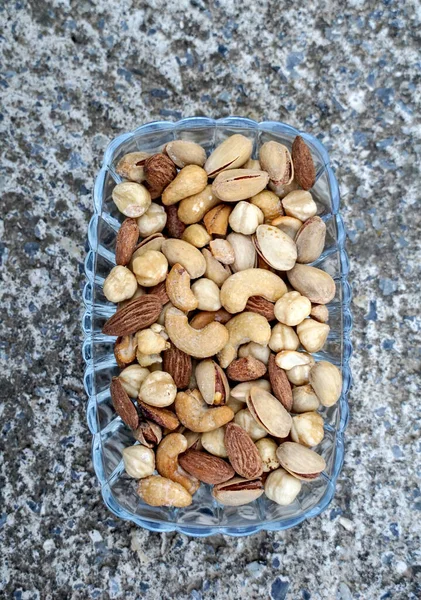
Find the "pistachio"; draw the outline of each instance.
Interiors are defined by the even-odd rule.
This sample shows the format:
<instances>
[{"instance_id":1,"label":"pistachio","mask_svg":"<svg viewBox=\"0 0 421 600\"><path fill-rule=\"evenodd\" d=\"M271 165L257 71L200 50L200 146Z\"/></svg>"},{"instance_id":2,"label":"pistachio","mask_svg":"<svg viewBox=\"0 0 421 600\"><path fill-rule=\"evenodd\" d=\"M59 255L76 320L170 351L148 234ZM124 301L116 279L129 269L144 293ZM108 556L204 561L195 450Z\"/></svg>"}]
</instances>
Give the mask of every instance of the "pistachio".
<instances>
[{"instance_id":1,"label":"pistachio","mask_svg":"<svg viewBox=\"0 0 421 600\"><path fill-rule=\"evenodd\" d=\"M200 145L192 141L186 140L175 140L168 143L165 147L165 151L177 167L182 168L188 165L196 165L203 167L206 160L206 152Z\"/></svg>"},{"instance_id":2,"label":"pistachio","mask_svg":"<svg viewBox=\"0 0 421 600\"><path fill-rule=\"evenodd\" d=\"M261 192L266 186L268 182L268 174L264 171L257 171L242 169L231 169L233 170L224 171L219 174L214 181L212 187L214 194L224 202L235 202L249 198Z\"/></svg>"},{"instance_id":3,"label":"pistachio","mask_svg":"<svg viewBox=\"0 0 421 600\"><path fill-rule=\"evenodd\" d=\"M293 404L291 409L293 413L304 413L314 411L318 409L320 405L320 402L311 385L308 384L295 387L292 391L293 397Z\"/></svg>"},{"instance_id":4,"label":"pistachio","mask_svg":"<svg viewBox=\"0 0 421 600\"><path fill-rule=\"evenodd\" d=\"M291 192L299 189L298 183L294 180L288 184L284 184L270 180L268 185L269 189L275 193L280 199L282 199Z\"/></svg>"},{"instance_id":5,"label":"pistachio","mask_svg":"<svg viewBox=\"0 0 421 600\"><path fill-rule=\"evenodd\" d=\"M291 238L279 229L271 225L267 225L263 224L258 226L255 234L254 241L257 251L264 259L268 264L277 270L284 271L290 270L295 264L297 257L297 251L295 243Z\"/></svg>"},{"instance_id":6,"label":"pistachio","mask_svg":"<svg viewBox=\"0 0 421 600\"><path fill-rule=\"evenodd\" d=\"M157 445L161 441L162 437L162 431L160 426L152 421L148 420L140 422L139 427L135 430L133 432L135 439L148 448L151 448Z\"/></svg>"},{"instance_id":7,"label":"pistachio","mask_svg":"<svg viewBox=\"0 0 421 600\"><path fill-rule=\"evenodd\" d=\"M257 386L269 392L271 388L270 382L262 378L257 380L248 382L243 382L236 385L235 387L231 389L231 397L244 403L246 402L251 387Z\"/></svg>"},{"instance_id":8,"label":"pistachio","mask_svg":"<svg viewBox=\"0 0 421 600\"><path fill-rule=\"evenodd\" d=\"M321 403L324 406L330 407L336 403L340 397L342 389L342 376L340 370L334 365L326 361L320 361L313 366L310 372L310 383Z\"/></svg>"},{"instance_id":9,"label":"pistachio","mask_svg":"<svg viewBox=\"0 0 421 600\"><path fill-rule=\"evenodd\" d=\"M212 495L220 504L231 506L241 506L252 502L258 498L263 494L263 487L261 478L249 479L244 479L240 477L235 477L227 482L216 485L213 488Z\"/></svg>"},{"instance_id":10,"label":"pistachio","mask_svg":"<svg viewBox=\"0 0 421 600\"><path fill-rule=\"evenodd\" d=\"M308 447L316 446L323 440L324 436L323 418L317 412L306 412L293 417L291 431L291 439L296 442Z\"/></svg>"},{"instance_id":11,"label":"pistachio","mask_svg":"<svg viewBox=\"0 0 421 600\"><path fill-rule=\"evenodd\" d=\"M323 348L330 330L329 325L317 321L310 318L304 320L299 324L297 326L297 334L302 345L307 352L313 353L318 352Z\"/></svg>"},{"instance_id":12,"label":"pistachio","mask_svg":"<svg viewBox=\"0 0 421 600\"><path fill-rule=\"evenodd\" d=\"M302 263L310 263L318 259L323 251L325 242L326 232L326 226L320 217L315 216L306 220L296 235L295 241L297 248L297 262Z\"/></svg>"},{"instance_id":13,"label":"pistachio","mask_svg":"<svg viewBox=\"0 0 421 600\"><path fill-rule=\"evenodd\" d=\"M197 385L206 403L210 405L220 405L225 404L230 394L230 390L227 378L222 368L214 361L209 358L198 363L195 373Z\"/></svg>"},{"instance_id":14,"label":"pistachio","mask_svg":"<svg viewBox=\"0 0 421 600\"><path fill-rule=\"evenodd\" d=\"M289 193L287 196L283 198L282 203L286 215L297 218L303 222L317 214L317 206L312 197L309 191L297 190Z\"/></svg>"},{"instance_id":15,"label":"pistachio","mask_svg":"<svg viewBox=\"0 0 421 600\"><path fill-rule=\"evenodd\" d=\"M211 154L207 160L204 167L209 177L214 178L222 171L229 169L235 169L242 166L251 156L253 144L251 140L240 134L234 134L222 142Z\"/></svg>"},{"instance_id":16,"label":"pistachio","mask_svg":"<svg viewBox=\"0 0 421 600\"><path fill-rule=\"evenodd\" d=\"M310 300L311 302L321 304L327 304L334 298L336 291L336 286L332 277L327 273L318 268L300 264L297 263L287 274L288 279L292 287Z\"/></svg>"},{"instance_id":17,"label":"pistachio","mask_svg":"<svg viewBox=\"0 0 421 600\"><path fill-rule=\"evenodd\" d=\"M258 424L268 433L274 437L283 438L287 437L291 429L292 418L287 411L279 401L273 395L259 387L251 387L247 400L247 405L251 414Z\"/></svg>"},{"instance_id":18,"label":"pistachio","mask_svg":"<svg viewBox=\"0 0 421 600\"><path fill-rule=\"evenodd\" d=\"M277 183L277 184L286 185L290 184L294 178L294 168L290 152L285 146L275 141L270 141L263 144L260 149L259 156L261 167L269 174L269 178Z\"/></svg>"},{"instance_id":19,"label":"pistachio","mask_svg":"<svg viewBox=\"0 0 421 600\"><path fill-rule=\"evenodd\" d=\"M242 168L247 169L258 170L258 171L262 170L260 165L260 161L259 160L250 158L247 162L242 165Z\"/></svg>"},{"instance_id":20,"label":"pistachio","mask_svg":"<svg viewBox=\"0 0 421 600\"><path fill-rule=\"evenodd\" d=\"M292 475L302 480L309 480L316 479L326 467L326 463L322 456L311 450L295 442L285 442L279 446L277 453L277 457L282 467Z\"/></svg>"}]
</instances>

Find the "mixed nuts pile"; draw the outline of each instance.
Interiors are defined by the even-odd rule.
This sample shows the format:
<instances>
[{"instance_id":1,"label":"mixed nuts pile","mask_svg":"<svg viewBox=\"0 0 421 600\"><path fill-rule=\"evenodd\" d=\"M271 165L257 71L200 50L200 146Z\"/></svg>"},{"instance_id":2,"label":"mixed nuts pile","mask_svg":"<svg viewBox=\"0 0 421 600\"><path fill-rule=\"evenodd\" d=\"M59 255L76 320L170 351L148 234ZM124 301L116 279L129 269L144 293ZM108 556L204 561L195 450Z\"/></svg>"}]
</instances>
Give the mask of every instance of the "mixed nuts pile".
<instances>
[{"instance_id":1,"label":"mixed nuts pile","mask_svg":"<svg viewBox=\"0 0 421 600\"><path fill-rule=\"evenodd\" d=\"M301 137L295 137L291 150L274 140L261 145L258 160L252 159L252 141L237 133L220 144L207 158L204 148L191 141L177 140L168 143L160 154L149 155L141 151L124 155L115 170L125 180L115 186L111 197L125 218L116 238L116 264L104 282L103 291L108 300L118 304L117 312L104 324L103 333L117 338L114 352L121 373L110 382L113 407L139 443L123 449L124 466L128 475L139 480L137 492L148 505L186 507L202 482L213 485L213 496L219 503L233 506L249 503L263 494L280 505L291 504L299 493L303 482L316 479L326 467L323 457L311 449L324 439L324 425L318 407L335 405L341 394L342 376L337 366L311 356L322 349L329 333L327 305L335 296L335 283L328 273L307 264L319 259L324 247L326 228L310 192L316 175L310 150Z\"/></svg>"}]
</instances>

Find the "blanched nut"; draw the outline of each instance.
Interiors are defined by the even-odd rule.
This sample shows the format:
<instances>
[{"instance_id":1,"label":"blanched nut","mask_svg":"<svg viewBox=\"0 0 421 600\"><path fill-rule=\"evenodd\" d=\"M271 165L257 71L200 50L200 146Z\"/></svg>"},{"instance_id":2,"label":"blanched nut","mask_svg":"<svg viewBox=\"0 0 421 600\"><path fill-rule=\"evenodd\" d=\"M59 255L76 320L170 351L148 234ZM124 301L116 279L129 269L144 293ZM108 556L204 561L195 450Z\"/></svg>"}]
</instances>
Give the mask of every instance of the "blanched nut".
<instances>
[{"instance_id":1,"label":"blanched nut","mask_svg":"<svg viewBox=\"0 0 421 600\"><path fill-rule=\"evenodd\" d=\"M265 483L265 493L268 498L281 506L285 506L292 503L300 492L302 485L300 480L288 473L282 467L270 473Z\"/></svg>"},{"instance_id":2,"label":"blanched nut","mask_svg":"<svg viewBox=\"0 0 421 600\"><path fill-rule=\"evenodd\" d=\"M325 305L321 305L314 304L312 307L310 315L312 318L321 323L327 323L329 319L329 313L328 309Z\"/></svg>"},{"instance_id":3,"label":"blanched nut","mask_svg":"<svg viewBox=\"0 0 421 600\"><path fill-rule=\"evenodd\" d=\"M274 308L275 316L278 321L286 325L293 326L297 325L302 322L305 318L309 316L311 309L311 304L310 300L296 291L292 291L285 294L277 301Z\"/></svg>"},{"instance_id":4,"label":"blanched nut","mask_svg":"<svg viewBox=\"0 0 421 600\"><path fill-rule=\"evenodd\" d=\"M273 192L268 190L264 190L251 198L250 203L258 207L262 211L264 215L265 223L271 223L276 218L283 215L284 213L281 202L277 195Z\"/></svg>"},{"instance_id":5,"label":"blanched nut","mask_svg":"<svg viewBox=\"0 0 421 600\"><path fill-rule=\"evenodd\" d=\"M273 439L269 438L262 438L256 442L256 446L260 455L263 465L263 471L268 472L272 471L280 466L279 462L276 455L276 451L278 447L278 445Z\"/></svg>"},{"instance_id":6,"label":"blanched nut","mask_svg":"<svg viewBox=\"0 0 421 600\"><path fill-rule=\"evenodd\" d=\"M152 202L148 209L142 216L137 219L137 223L140 235L145 238L155 233L162 231L165 227L167 219L167 215L163 206Z\"/></svg>"},{"instance_id":7,"label":"blanched nut","mask_svg":"<svg viewBox=\"0 0 421 600\"><path fill-rule=\"evenodd\" d=\"M146 291L141 286L137 285L137 288L135 294L129 299L119 303L117 309L119 310L130 303L132 301L136 299L141 296L145 295Z\"/></svg>"},{"instance_id":8,"label":"blanched nut","mask_svg":"<svg viewBox=\"0 0 421 600\"><path fill-rule=\"evenodd\" d=\"M270 339L271 329L267 319L261 315L251 312L244 312L230 319L225 327L229 336L226 344L218 354L218 360L222 368L227 368L232 361L236 358L239 346L247 343L251 341L263 345L267 345Z\"/></svg>"},{"instance_id":9,"label":"blanched nut","mask_svg":"<svg viewBox=\"0 0 421 600\"><path fill-rule=\"evenodd\" d=\"M217 429L207 432L202 433L201 438L201 442L204 449L211 454L217 456L221 458L227 458L228 455L225 446L224 437L225 439L225 431L226 427L224 426Z\"/></svg>"},{"instance_id":10,"label":"blanched nut","mask_svg":"<svg viewBox=\"0 0 421 600\"><path fill-rule=\"evenodd\" d=\"M144 165L150 154L145 152L132 152L123 156L117 164L116 169L117 174L126 179L140 184L145 179L144 170Z\"/></svg>"},{"instance_id":11,"label":"blanched nut","mask_svg":"<svg viewBox=\"0 0 421 600\"><path fill-rule=\"evenodd\" d=\"M197 248L202 248L210 242L212 238L208 233L206 229L203 225L197 223L189 226L185 229L182 235L182 240L189 243Z\"/></svg>"},{"instance_id":12,"label":"blanched nut","mask_svg":"<svg viewBox=\"0 0 421 600\"><path fill-rule=\"evenodd\" d=\"M324 439L324 431L323 418L316 412L307 412L294 416L292 420L291 437L293 441L309 447L317 446Z\"/></svg>"},{"instance_id":13,"label":"blanched nut","mask_svg":"<svg viewBox=\"0 0 421 600\"><path fill-rule=\"evenodd\" d=\"M200 358L207 358L222 350L228 341L229 335L227 328L223 325L217 322L213 322L204 327L203 329L197 330L190 326L186 315L182 312L174 307L170 307L166 312L165 321L166 330L172 343L179 349L193 357Z\"/></svg>"},{"instance_id":14,"label":"blanched nut","mask_svg":"<svg viewBox=\"0 0 421 600\"><path fill-rule=\"evenodd\" d=\"M144 368L139 365L134 364L127 367L120 372L119 378L123 387L127 393L131 398L137 398L138 396L141 385L146 378L150 373L148 369Z\"/></svg>"},{"instance_id":15,"label":"blanched nut","mask_svg":"<svg viewBox=\"0 0 421 600\"><path fill-rule=\"evenodd\" d=\"M166 349L170 348L170 343L166 340L164 336L150 328L137 332L136 337L137 346L139 351L143 354L159 354Z\"/></svg>"},{"instance_id":16,"label":"blanched nut","mask_svg":"<svg viewBox=\"0 0 421 600\"><path fill-rule=\"evenodd\" d=\"M281 351L276 355L275 360L277 365L281 368L287 371L297 366L305 365L309 365L314 359L308 354L304 352L292 351Z\"/></svg>"},{"instance_id":17,"label":"blanched nut","mask_svg":"<svg viewBox=\"0 0 421 600\"><path fill-rule=\"evenodd\" d=\"M238 272L230 276L223 284L221 290L221 303L227 311L233 314L243 311L250 296L261 296L271 302L275 302L285 294L287 290L286 285L280 277L270 271L262 269L248 269Z\"/></svg>"},{"instance_id":18,"label":"blanched nut","mask_svg":"<svg viewBox=\"0 0 421 600\"><path fill-rule=\"evenodd\" d=\"M220 291L216 283L210 279L202 278L193 283L191 289L197 301L197 307L199 310L210 311L216 311L221 308Z\"/></svg>"},{"instance_id":19,"label":"blanched nut","mask_svg":"<svg viewBox=\"0 0 421 600\"><path fill-rule=\"evenodd\" d=\"M342 376L340 370L334 365L326 361L320 361L313 366L310 372L310 383L320 401L323 406L329 407L335 404L340 397L342 389Z\"/></svg>"},{"instance_id":20,"label":"blanched nut","mask_svg":"<svg viewBox=\"0 0 421 600\"><path fill-rule=\"evenodd\" d=\"M264 219L264 215L258 206L245 201L240 201L235 206L229 218L229 223L233 231L246 235L250 235L254 233L259 225L263 223Z\"/></svg>"},{"instance_id":21,"label":"blanched nut","mask_svg":"<svg viewBox=\"0 0 421 600\"><path fill-rule=\"evenodd\" d=\"M299 339L296 333L293 328L289 326L282 323L277 323L272 329L271 337L269 341L269 346L271 350L275 352L279 352L283 350L296 350L299 346Z\"/></svg>"},{"instance_id":22,"label":"blanched nut","mask_svg":"<svg viewBox=\"0 0 421 600\"><path fill-rule=\"evenodd\" d=\"M313 353L318 352L323 348L330 330L329 325L317 321L310 318L304 320L299 324L297 326L297 333L302 345L307 352Z\"/></svg>"},{"instance_id":23,"label":"blanched nut","mask_svg":"<svg viewBox=\"0 0 421 600\"><path fill-rule=\"evenodd\" d=\"M134 259L133 264L133 271L140 286L151 287L165 280L168 270L168 263L166 257L161 252L150 250Z\"/></svg>"},{"instance_id":24,"label":"blanched nut","mask_svg":"<svg viewBox=\"0 0 421 600\"><path fill-rule=\"evenodd\" d=\"M166 280L166 288L167 294L173 306L185 312L188 312L194 310L198 307L198 301L190 286L190 276L184 267L181 264L177 263L171 268Z\"/></svg>"},{"instance_id":25,"label":"blanched nut","mask_svg":"<svg viewBox=\"0 0 421 600\"><path fill-rule=\"evenodd\" d=\"M281 216L283 217L278 217L272 221L271 225L275 226L286 234L292 239L295 240L296 235L303 223L298 219L288 216Z\"/></svg>"},{"instance_id":26,"label":"blanched nut","mask_svg":"<svg viewBox=\"0 0 421 600\"><path fill-rule=\"evenodd\" d=\"M192 497L183 486L169 479L159 476L154 475L140 480L137 490L137 493L144 502L151 506L160 506L187 507L192 503Z\"/></svg>"},{"instance_id":27,"label":"blanched nut","mask_svg":"<svg viewBox=\"0 0 421 600\"><path fill-rule=\"evenodd\" d=\"M128 217L136 218L142 216L148 209L151 203L151 197L149 192L143 185L132 182L124 182L116 185L112 192L112 198L119 211Z\"/></svg>"},{"instance_id":28,"label":"blanched nut","mask_svg":"<svg viewBox=\"0 0 421 600\"><path fill-rule=\"evenodd\" d=\"M267 346L255 343L256 342L250 342L246 344L239 347L238 354L240 358L251 356L255 358L260 361L266 365L268 364L270 352L270 348Z\"/></svg>"},{"instance_id":29,"label":"blanched nut","mask_svg":"<svg viewBox=\"0 0 421 600\"><path fill-rule=\"evenodd\" d=\"M251 439L255 442L267 436L268 435L266 430L258 424L251 414L249 410L245 408L236 413L234 418L234 422L247 432Z\"/></svg>"},{"instance_id":30,"label":"blanched nut","mask_svg":"<svg viewBox=\"0 0 421 600\"><path fill-rule=\"evenodd\" d=\"M212 240L209 244L210 250L215 259L224 264L227 265L234 263L235 257L234 250L231 244L225 239L218 239Z\"/></svg>"},{"instance_id":31,"label":"blanched nut","mask_svg":"<svg viewBox=\"0 0 421 600\"><path fill-rule=\"evenodd\" d=\"M236 272L254 268L256 265L257 258L256 251L251 236L245 236L245 235L233 232L228 235L226 239L229 242L233 249L235 258L231 268L234 273Z\"/></svg>"},{"instance_id":32,"label":"blanched nut","mask_svg":"<svg viewBox=\"0 0 421 600\"><path fill-rule=\"evenodd\" d=\"M310 375L311 368L315 362L312 356L312 363L304 365L298 365L294 367L286 372L288 380L294 385L298 385L299 386L303 385L308 384Z\"/></svg>"},{"instance_id":33,"label":"blanched nut","mask_svg":"<svg viewBox=\"0 0 421 600\"><path fill-rule=\"evenodd\" d=\"M296 387L292 390L293 398L293 403L291 411L294 413L304 413L308 412L315 411L319 408L320 404L319 400L312 387L309 384Z\"/></svg>"},{"instance_id":34,"label":"blanched nut","mask_svg":"<svg viewBox=\"0 0 421 600\"><path fill-rule=\"evenodd\" d=\"M139 395L139 399L152 406L161 407L169 406L174 402L177 392L177 388L172 377L169 373L161 371L156 371L149 374L143 382L140 388Z\"/></svg>"},{"instance_id":35,"label":"blanched nut","mask_svg":"<svg viewBox=\"0 0 421 600\"><path fill-rule=\"evenodd\" d=\"M210 407L204 400L198 390L189 390L185 392L179 392L176 397L175 404L175 409L177 416L182 424L190 430L196 432L208 432L219 428L231 421L234 417L234 413L228 406Z\"/></svg>"},{"instance_id":36,"label":"blanched nut","mask_svg":"<svg viewBox=\"0 0 421 600\"><path fill-rule=\"evenodd\" d=\"M215 282L218 287L221 287L224 282L231 274L230 268L224 265L215 258L207 248L202 249L202 254L204 257L206 262L205 277Z\"/></svg>"},{"instance_id":37,"label":"blanched nut","mask_svg":"<svg viewBox=\"0 0 421 600\"><path fill-rule=\"evenodd\" d=\"M105 296L110 302L117 303L132 298L137 290L137 283L136 278L128 268L123 266L117 265L111 271L105 280L103 286L103 291Z\"/></svg>"},{"instance_id":38,"label":"blanched nut","mask_svg":"<svg viewBox=\"0 0 421 600\"><path fill-rule=\"evenodd\" d=\"M156 451L156 467L160 475L180 484L192 495L196 492L200 485L199 480L192 476L182 469L178 462L178 456L187 450L188 446L187 440L181 433L171 433L162 439Z\"/></svg>"},{"instance_id":39,"label":"blanched nut","mask_svg":"<svg viewBox=\"0 0 421 600\"><path fill-rule=\"evenodd\" d=\"M303 222L317 214L317 206L312 197L309 191L297 190L290 193L282 199L282 204L286 214L287 215L296 218Z\"/></svg>"},{"instance_id":40,"label":"blanched nut","mask_svg":"<svg viewBox=\"0 0 421 600\"><path fill-rule=\"evenodd\" d=\"M129 476L136 479L140 479L152 475L155 469L155 456L154 451L142 445L132 445L134 446L127 447L123 449L123 458L125 470Z\"/></svg>"}]
</instances>

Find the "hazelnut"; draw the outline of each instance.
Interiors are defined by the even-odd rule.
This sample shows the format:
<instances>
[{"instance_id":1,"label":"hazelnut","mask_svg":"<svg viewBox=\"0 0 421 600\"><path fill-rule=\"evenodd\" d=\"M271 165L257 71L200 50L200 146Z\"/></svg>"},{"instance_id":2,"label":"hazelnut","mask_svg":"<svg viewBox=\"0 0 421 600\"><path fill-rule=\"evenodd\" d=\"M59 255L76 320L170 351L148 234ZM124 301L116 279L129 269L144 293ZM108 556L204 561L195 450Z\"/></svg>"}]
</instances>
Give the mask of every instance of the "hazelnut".
<instances>
[{"instance_id":1,"label":"hazelnut","mask_svg":"<svg viewBox=\"0 0 421 600\"><path fill-rule=\"evenodd\" d=\"M297 190L291 192L283 198L282 203L286 215L296 218L303 222L317 214L317 206L312 197L310 192L301 190Z\"/></svg>"},{"instance_id":2,"label":"hazelnut","mask_svg":"<svg viewBox=\"0 0 421 600\"><path fill-rule=\"evenodd\" d=\"M215 282L206 278L201 278L193 283L191 289L198 302L198 309L206 311L218 311L221 307L220 294L220 290Z\"/></svg>"},{"instance_id":3,"label":"hazelnut","mask_svg":"<svg viewBox=\"0 0 421 600\"><path fill-rule=\"evenodd\" d=\"M294 387L292 391L293 397L293 402L291 411L294 413L304 413L314 411L318 409L320 405L319 400L312 387L308 385L299 385L298 387Z\"/></svg>"},{"instance_id":4,"label":"hazelnut","mask_svg":"<svg viewBox=\"0 0 421 600\"><path fill-rule=\"evenodd\" d=\"M164 208L160 205L152 202L147 211L142 216L137 219L137 223L140 235L145 238L155 233L161 232L165 227L167 219L167 214Z\"/></svg>"},{"instance_id":5,"label":"hazelnut","mask_svg":"<svg viewBox=\"0 0 421 600\"><path fill-rule=\"evenodd\" d=\"M151 197L149 192L143 185L132 182L124 182L116 185L112 193L112 198L119 211L128 217L136 218L142 216L148 209L151 203Z\"/></svg>"},{"instance_id":6,"label":"hazelnut","mask_svg":"<svg viewBox=\"0 0 421 600\"><path fill-rule=\"evenodd\" d=\"M274 309L276 319L285 325L294 326L302 322L305 318L309 316L311 309L311 303L309 299L296 291L285 293L276 303Z\"/></svg>"},{"instance_id":7,"label":"hazelnut","mask_svg":"<svg viewBox=\"0 0 421 600\"><path fill-rule=\"evenodd\" d=\"M299 443L308 447L312 447L317 445L323 440L324 436L323 418L317 412L307 412L294 416L292 420L291 437L293 441Z\"/></svg>"},{"instance_id":8,"label":"hazelnut","mask_svg":"<svg viewBox=\"0 0 421 600\"><path fill-rule=\"evenodd\" d=\"M152 287L165 280L168 270L168 262L165 256L161 252L153 250L148 250L143 254L135 258L133 262L133 271L136 276L137 281L141 286Z\"/></svg>"},{"instance_id":9,"label":"hazelnut","mask_svg":"<svg viewBox=\"0 0 421 600\"><path fill-rule=\"evenodd\" d=\"M146 378L149 374L149 370L140 366L135 364L127 367L120 372L119 378L123 387L127 393L131 398L137 398L142 383Z\"/></svg>"},{"instance_id":10,"label":"hazelnut","mask_svg":"<svg viewBox=\"0 0 421 600\"><path fill-rule=\"evenodd\" d=\"M299 346L299 339L293 328L289 326L282 323L277 323L272 329L271 337L269 341L269 348L275 352L278 352L282 350L296 350Z\"/></svg>"},{"instance_id":11,"label":"hazelnut","mask_svg":"<svg viewBox=\"0 0 421 600\"><path fill-rule=\"evenodd\" d=\"M284 469L280 468L270 473L265 482L265 495L271 500L282 506L288 505L292 503L300 492L302 486L301 481L288 473Z\"/></svg>"},{"instance_id":12,"label":"hazelnut","mask_svg":"<svg viewBox=\"0 0 421 600\"><path fill-rule=\"evenodd\" d=\"M132 298L137 290L137 283L136 278L130 270L126 267L118 265L113 268L105 280L103 286L103 291L106 298L111 302L117 303Z\"/></svg>"},{"instance_id":13,"label":"hazelnut","mask_svg":"<svg viewBox=\"0 0 421 600\"><path fill-rule=\"evenodd\" d=\"M172 377L169 373L162 371L156 371L149 374L143 382L139 392L139 398L146 403L152 406L161 407L169 406L174 402L177 392L177 388Z\"/></svg>"},{"instance_id":14,"label":"hazelnut","mask_svg":"<svg viewBox=\"0 0 421 600\"><path fill-rule=\"evenodd\" d=\"M247 408L241 410L235 414L234 422L245 430L249 435L253 441L258 441L258 440L267 436L267 431L261 427L253 417L250 412Z\"/></svg>"},{"instance_id":15,"label":"hazelnut","mask_svg":"<svg viewBox=\"0 0 421 600\"><path fill-rule=\"evenodd\" d=\"M229 217L229 223L233 231L246 235L250 235L254 233L259 225L264 222L264 215L259 207L244 201L240 201L235 206Z\"/></svg>"},{"instance_id":16,"label":"hazelnut","mask_svg":"<svg viewBox=\"0 0 421 600\"><path fill-rule=\"evenodd\" d=\"M264 438L259 440L255 444L262 460L264 472L269 472L275 469L279 468L280 464L278 459L276 455L276 451L279 445L273 440L269 438Z\"/></svg>"},{"instance_id":17,"label":"hazelnut","mask_svg":"<svg viewBox=\"0 0 421 600\"><path fill-rule=\"evenodd\" d=\"M152 475L155 469L155 455L153 450L142 445L133 445L135 446L130 446L123 449L123 459L126 472L131 478L140 479Z\"/></svg>"}]
</instances>

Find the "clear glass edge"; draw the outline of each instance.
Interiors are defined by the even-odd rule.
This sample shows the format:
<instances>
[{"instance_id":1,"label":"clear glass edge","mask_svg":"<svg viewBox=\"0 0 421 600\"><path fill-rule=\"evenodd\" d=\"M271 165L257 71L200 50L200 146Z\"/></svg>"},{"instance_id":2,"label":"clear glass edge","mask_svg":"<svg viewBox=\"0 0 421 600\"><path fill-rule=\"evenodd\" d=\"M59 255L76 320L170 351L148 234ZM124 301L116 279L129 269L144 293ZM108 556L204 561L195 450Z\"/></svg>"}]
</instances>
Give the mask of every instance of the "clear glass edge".
<instances>
[{"instance_id":1,"label":"clear glass edge","mask_svg":"<svg viewBox=\"0 0 421 600\"><path fill-rule=\"evenodd\" d=\"M91 292L95 274L95 254L98 248L98 240L96 234L96 224L102 208L102 191L105 177L111 162L111 158L118 147L136 134L168 129L178 130L188 125L192 127L244 127L258 131L288 133L295 136L300 135L316 150L326 171L332 198L332 213L336 218L338 229L338 248L342 266L348 264L348 258L345 248L345 226L339 213L340 201L339 187L333 171L330 165L328 153L321 142L313 136L281 122L269 121L258 122L242 117L229 117L216 120L205 117L189 117L176 122L156 121L144 124L132 132L123 134L112 140L105 152L102 166L97 176L94 187L94 213L88 226L88 237L89 249L85 262L85 272L87 279L83 292L83 301L86 309L82 318L82 326L84 338L82 354L86 365L84 376L85 389L89 398L87 409L87 422L93 436L92 449L92 456L95 472L101 487L101 491L104 502L111 512L118 517L132 522L151 531L162 532L176 531L194 537L204 537L218 533L234 536L252 535L262 530L277 531L288 529L297 525L303 521L317 516L327 508L334 496L337 480L343 464L344 456L344 434L349 417L348 396L352 381L352 376L349 363L352 353L352 345L350 337L352 329L352 315L349 307L352 295L351 288L347 279L347 268L340 280L344 298L342 302L342 312L349 316L350 325L343 333L344 345L347 349L343 367L344 390L340 400L341 416L339 427L336 431L335 460L333 472L326 492L318 503L298 516L282 522L265 521L253 526L233 528L234 527L186 526L174 523L146 520L130 513L117 504L112 496L104 469L101 454L100 435L95 408L95 390L90 390L87 381L94 371L92 352L86 351L93 343L92 331L89 326L93 308Z\"/></svg>"}]
</instances>

